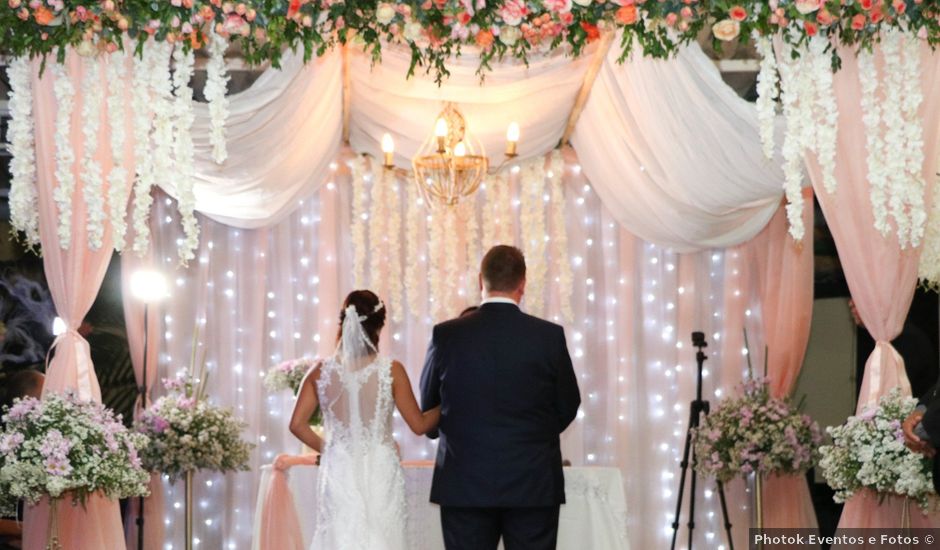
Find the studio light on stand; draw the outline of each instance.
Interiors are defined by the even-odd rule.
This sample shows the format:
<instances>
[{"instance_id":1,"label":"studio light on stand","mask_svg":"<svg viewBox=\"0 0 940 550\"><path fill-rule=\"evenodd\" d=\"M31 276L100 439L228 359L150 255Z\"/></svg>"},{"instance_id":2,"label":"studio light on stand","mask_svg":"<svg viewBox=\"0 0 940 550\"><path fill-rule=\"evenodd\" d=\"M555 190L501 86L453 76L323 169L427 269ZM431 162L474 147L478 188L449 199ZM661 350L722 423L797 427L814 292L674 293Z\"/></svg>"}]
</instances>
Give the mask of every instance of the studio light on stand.
<instances>
[{"instance_id":1,"label":"studio light on stand","mask_svg":"<svg viewBox=\"0 0 940 550\"><path fill-rule=\"evenodd\" d=\"M131 274L130 287L133 297L143 303L143 345L142 368L142 382L139 388L139 394L142 411L148 407L148 351L149 329L148 325L149 305L160 301L167 297L168 293L166 279L162 273L151 270L141 270ZM139 503L138 516L136 522L138 530L138 550L142 550L144 545L144 497L139 497Z\"/></svg>"},{"instance_id":2,"label":"studio light on stand","mask_svg":"<svg viewBox=\"0 0 940 550\"><path fill-rule=\"evenodd\" d=\"M689 423L686 435L685 444L681 464L681 470L675 515L672 525L673 532L670 550L675 550L676 546L684 493L686 476L691 465L691 475L688 522L688 549L692 550L695 521L695 507L697 480L695 468L697 460L692 442L692 436L693 430L699 427L702 416L708 415L710 408L710 403L702 398L703 365L708 358L702 349L708 346L703 332L692 332L692 345L699 349L696 354L697 366L696 399L691 402ZM722 482L717 480L717 485L728 543L730 550L734 550L734 546L731 531L732 526L728 518L726 500Z\"/></svg>"}]
</instances>

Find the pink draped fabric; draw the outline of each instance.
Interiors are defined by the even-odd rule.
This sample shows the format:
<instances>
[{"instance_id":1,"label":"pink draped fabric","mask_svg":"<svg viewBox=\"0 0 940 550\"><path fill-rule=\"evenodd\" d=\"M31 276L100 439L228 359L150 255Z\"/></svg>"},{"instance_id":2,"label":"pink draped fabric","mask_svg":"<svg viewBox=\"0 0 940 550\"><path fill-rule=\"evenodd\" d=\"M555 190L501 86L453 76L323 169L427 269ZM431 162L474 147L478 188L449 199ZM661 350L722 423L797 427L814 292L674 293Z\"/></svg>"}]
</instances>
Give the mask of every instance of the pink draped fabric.
<instances>
[{"instance_id":1,"label":"pink draped fabric","mask_svg":"<svg viewBox=\"0 0 940 550\"><path fill-rule=\"evenodd\" d=\"M130 285L131 277L136 270L144 268L152 269L151 253L142 259L133 254L128 254L122 257L122 283L123 305L128 342L137 384L143 383L144 325L144 306L142 302L133 298ZM163 507L164 503L163 486L160 474L152 474L150 484L151 495L144 500L144 548L159 548L163 545L165 531L163 517ZM147 313L147 336L148 340L147 357L147 405L151 404L154 385L160 383L157 342L159 342L161 321L159 304L149 306ZM131 499L125 520L128 547L136 548L138 539L137 524L139 505L139 499ZM135 415L142 411L142 404L138 398Z\"/></svg>"},{"instance_id":2,"label":"pink draped fabric","mask_svg":"<svg viewBox=\"0 0 940 550\"><path fill-rule=\"evenodd\" d=\"M902 250L894 233L884 237L874 228L865 157L867 150L860 96L858 65L854 52L845 50L841 52L844 67L835 75L834 86L839 110L836 177L839 184L833 195L823 190L821 169L813 158L808 158L809 171L837 247L851 294L863 322L876 341L876 348L867 361L857 411L875 403L880 396L898 385L910 395L910 388L901 358L890 343L900 332L909 309L917 279L920 248ZM938 153L938 137L940 114L940 56L933 54L925 44L922 48L921 84L925 99L919 112L924 126L924 153L923 176L926 182L933 181ZM860 496L847 501L840 523L840 528L900 526L901 516L893 499L879 505L876 499ZM883 64L880 54L876 62ZM924 204L930 204L928 195Z\"/></svg>"},{"instance_id":3,"label":"pink draped fabric","mask_svg":"<svg viewBox=\"0 0 940 550\"><path fill-rule=\"evenodd\" d=\"M75 179L75 190L72 201L71 247L65 250L60 247L57 230L59 215L52 195L56 186L55 122L58 102L53 91L54 78L50 67L40 79L37 60L33 65L33 92L40 229L45 274L58 315L64 320L67 330L54 342L55 354L47 369L44 394L74 390L83 398L100 401L101 395L91 358L88 342L76 331L96 297L112 254L111 228L106 222L102 246L97 250L89 249L86 225L86 205L83 199L80 160L84 153L81 108L82 96L77 94L71 118L70 142L74 149L76 161L72 168ZM95 548L112 550L125 548L123 531L117 502L96 496L88 500L84 508L62 501L59 510L59 531L61 543L66 550L85 550ZM41 550L46 543L48 508L44 503L26 510L23 545L26 550ZM108 174L111 164L107 118L102 116L98 153L94 156L100 163L104 174ZM70 52L66 64L69 77L78 91L86 69L81 58ZM101 72L89 77L103 79L105 75ZM102 66L96 63L95 70L101 71ZM129 147L125 156L130 157Z\"/></svg>"},{"instance_id":4,"label":"pink draped fabric","mask_svg":"<svg viewBox=\"0 0 940 550\"><path fill-rule=\"evenodd\" d=\"M316 455L282 455L276 457L272 474L265 498L263 508L257 513L261 513L259 550L303 550L303 537L292 494L287 481L287 470L291 467L297 465L309 465L316 464Z\"/></svg>"},{"instance_id":5,"label":"pink draped fabric","mask_svg":"<svg viewBox=\"0 0 940 550\"><path fill-rule=\"evenodd\" d=\"M788 397L796 384L809 341L813 302L813 281L814 251L811 243L797 243L788 236L788 224L785 209L782 205L766 228L748 244L756 271L767 354L767 372L772 396L780 398ZM764 483L764 525L768 528L817 528L818 524L806 479L802 476L769 476ZM804 227L813 228L812 189L807 187L804 191L805 206L803 213Z\"/></svg>"},{"instance_id":6,"label":"pink draped fabric","mask_svg":"<svg viewBox=\"0 0 940 550\"><path fill-rule=\"evenodd\" d=\"M796 243L789 236L785 207L781 206L767 225L754 239L731 250L730 259L726 266L726 277L732 280L736 277L741 287L753 289L761 309L760 331L748 325L747 300L733 293L726 297L726 321L733 326L747 326L752 365L756 377L764 374L765 346L767 351L766 366L771 392L776 397L788 397L794 386L802 366L809 338L813 301L813 245ZM764 480L764 525L768 528L814 528L818 526L807 483L802 476L771 476ZM743 347L743 333L739 331L728 334L723 344L727 354ZM809 206L802 212L805 227L813 226L813 209ZM813 189L805 188L803 195L807 204L812 205Z\"/></svg>"}]
</instances>

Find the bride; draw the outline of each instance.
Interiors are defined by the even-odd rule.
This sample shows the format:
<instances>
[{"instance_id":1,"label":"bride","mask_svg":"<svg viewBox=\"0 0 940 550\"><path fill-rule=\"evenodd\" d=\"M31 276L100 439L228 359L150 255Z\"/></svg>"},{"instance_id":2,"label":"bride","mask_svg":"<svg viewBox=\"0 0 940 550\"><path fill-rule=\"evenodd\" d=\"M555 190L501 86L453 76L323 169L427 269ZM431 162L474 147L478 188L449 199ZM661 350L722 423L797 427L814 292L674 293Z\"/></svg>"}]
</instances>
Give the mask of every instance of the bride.
<instances>
[{"instance_id":1,"label":"bride","mask_svg":"<svg viewBox=\"0 0 940 550\"><path fill-rule=\"evenodd\" d=\"M413 432L420 436L436 428L440 415L440 407L422 413L415 399L408 376L402 364L379 355L377 347L386 316L384 305L372 291L358 289L347 296L341 313L337 348L334 356L315 364L302 383L290 424L290 431L306 445L321 453L321 467L318 478L318 505L316 529L311 547L318 550L407 550L404 479L392 434L392 402ZM326 436L323 440L309 428L308 422L318 405L322 410Z\"/></svg>"}]
</instances>

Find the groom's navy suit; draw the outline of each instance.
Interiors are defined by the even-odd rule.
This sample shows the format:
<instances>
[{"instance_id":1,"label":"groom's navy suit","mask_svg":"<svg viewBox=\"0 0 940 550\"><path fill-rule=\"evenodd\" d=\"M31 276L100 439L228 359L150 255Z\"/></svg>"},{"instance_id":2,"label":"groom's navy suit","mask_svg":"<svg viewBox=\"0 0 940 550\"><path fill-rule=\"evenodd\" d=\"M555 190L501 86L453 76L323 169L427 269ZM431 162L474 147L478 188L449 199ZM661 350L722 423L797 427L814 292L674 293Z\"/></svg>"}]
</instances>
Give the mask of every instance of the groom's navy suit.
<instances>
[{"instance_id":1,"label":"groom's navy suit","mask_svg":"<svg viewBox=\"0 0 940 550\"><path fill-rule=\"evenodd\" d=\"M426 410L442 404L437 455L430 500L439 504L447 549L494 550L501 535L507 550L541 550L555 547L559 507L565 500L559 436L576 416L581 397L561 326L522 313L514 303L484 303L477 312L435 326L421 380L422 407Z\"/></svg>"}]
</instances>

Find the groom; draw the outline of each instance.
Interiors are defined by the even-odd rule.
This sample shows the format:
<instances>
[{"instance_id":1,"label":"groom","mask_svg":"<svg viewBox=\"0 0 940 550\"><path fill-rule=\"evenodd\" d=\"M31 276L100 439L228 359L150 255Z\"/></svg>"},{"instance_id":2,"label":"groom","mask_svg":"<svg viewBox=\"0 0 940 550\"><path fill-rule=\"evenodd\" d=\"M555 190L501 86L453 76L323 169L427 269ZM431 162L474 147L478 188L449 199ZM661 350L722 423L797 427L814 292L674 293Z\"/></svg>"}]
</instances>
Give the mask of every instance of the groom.
<instances>
[{"instance_id":1,"label":"groom","mask_svg":"<svg viewBox=\"0 0 940 550\"><path fill-rule=\"evenodd\" d=\"M438 449L430 500L440 505L446 550L495 550L501 537L507 550L548 550L556 547L559 507L565 500L559 436L576 416L581 399L562 327L521 312L518 305L525 291L525 258L517 248L502 245L492 248L483 259L480 276L483 301L479 310L435 327L421 378L422 404L424 411L442 404Z\"/></svg>"}]
</instances>

